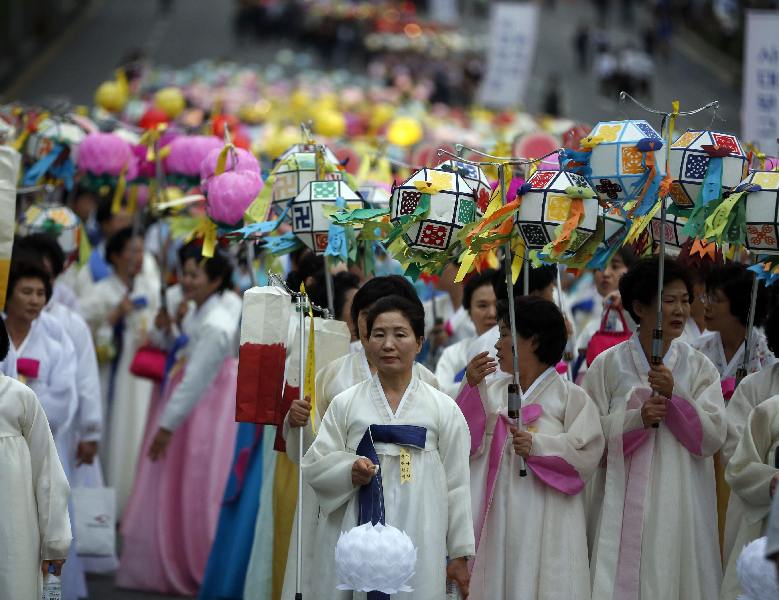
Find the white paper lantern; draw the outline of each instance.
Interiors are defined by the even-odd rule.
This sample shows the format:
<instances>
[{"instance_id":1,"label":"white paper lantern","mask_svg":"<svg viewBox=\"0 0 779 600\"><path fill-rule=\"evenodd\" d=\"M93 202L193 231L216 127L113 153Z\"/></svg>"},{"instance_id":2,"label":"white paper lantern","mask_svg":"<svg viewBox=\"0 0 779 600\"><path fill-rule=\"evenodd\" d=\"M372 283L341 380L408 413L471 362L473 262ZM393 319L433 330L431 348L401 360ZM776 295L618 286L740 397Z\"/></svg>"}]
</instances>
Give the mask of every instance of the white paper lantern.
<instances>
[{"instance_id":1,"label":"white paper lantern","mask_svg":"<svg viewBox=\"0 0 779 600\"><path fill-rule=\"evenodd\" d=\"M273 172L274 178L272 192L271 211L277 216L281 215L289 202L298 196L306 186L317 178L317 146L313 144L295 144L286 150L279 159L277 166ZM338 159L328 147L320 146L325 161L334 165L338 165Z\"/></svg>"},{"instance_id":2,"label":"white paper lantern","mask_svg":"<svg viewBox=\"0 0 779 600\"><path fill-rule=\"evenodd\" d=\"M753 599L760 599L779 598L779 580L774 562L766 556L767 537L763 536L748 544L741 550L736 564L737 572L742 588L743 595L738 597L746 600Z\"/></svg>"},{"instance_id":3,"label":"white paper lantern","mask_svg":"<svg viewBox=\"0 0 779 600\"><path fill-rule=\"evenodd\" d=\"M691 208L700 191L709 162L710 156L706 149L712 147L727 148L732 154L722 157L722 192L730 191L746 177L748 170L747 156L740 142L735 136L706 130L688 130L677 139L671 146L669 160L670 173L674 180L670 190L671 197L676 205L683 208Z\"/></svg>"},{"instance_id":4,"label":"white paper lantern","mask_svg":"<svg viewBox=\"0 0 779 600\"><path fill-rule=\"evenodd\" d=\"M296 144L291 146L279 156L278 161L281 162L287 158L295 154L302 153L312 154L316 152L317 146L314 144ZM337 165L340 162L334 152L327 146L320 146L323 151L323 155L326 161Z\"/></svg>"},{"instance_id":5,"label":"white paper lantern","mask_svg":"<svg viewBox=\"0 0 779 600\"><path fill-rule=\"evenodd\" d=\"M53 206L43 207L34 205L29 207L22 216L18 230L21 235L26 235L34 233L47 233L56 238L64 253L68 256L75 252L78 248L80 234L79 229L80 220L70 208L63 206Z\"/></svg>"},{"instance_id":6,"label":"white paper lantern","mask_svg":"<svg viewBox=\"0 0 779 600\"><path fill-rule=\"evenodd\" d=\"M47 118L41 121L38 125L35 132L31 133L25 148L25 155L32 160L36 161L48 155L57 143L70 147L70 157L74 164L77 160L77 150L80 143L87 135L83 128L74 123Z\"/></svg>"},{"instance_id":7,"label":"white paper lantern","mask_svg":"<svg viewBox=\"0 0 779 600\"><path fill-rule=\"evenodd\" d=\"M748 249L754 252L774 254L779 252L779 172L773 171L753 171L742 183L760 186L762 190L747 194L745 198L746 208L746 245Z\"/></svg>"},{"instance_id":8,"label":"white paper lantern","mask_svg":"<svg viewBox=\"0 0 779 600\"><path fill-rule=\"evenodd\" d=\"M590 158L591 175L590 180L591 185L601 198L610 203L622 203L636 199L635 185L641 182L646 170L643 164L644 154L636 147L640 141L648 139L662 143L661 137L646 121L640 120L599 122L592 131L590 137L599 138L599 142L593 147ZM666 150L664 146L659 150L651 151L654 156L657 173L665 176L665 156Z\"/></svg>"},{"instance_id":9,"label":"white paper lantern","mask_svg":"<svg viewBox=\"0 0 779 600\"><path fill-rule=\"evenodd\" d=\"M342 533L335 547L335 566L339 590L352 590L364 592L377 591L387 594L396 594L400 592L412 592L413 590L408 584L414 574L417 557L417 551L408 535L394 527L369 522Z\"/></svg>"},{"instance_id":10,"label":"white paper lantern","mask_svg":"<svg viewBox=\"0 0 779 600\"><path fill-rule=\"evenodd\" d=\"M305 186L295 199L291 208L291 218L293 232L301 241L318 255L323 255L328 245L328 232L331 222L324 211L324 207L334 207L339 197L345 201L345 210L349 211L358 209L364 206L362 199L341 179L326 180L313 181Z\"/></svg>"},{"instance_id":11,"label":"white paper lantern","mask_svg":"<svg viewBox=\"0 0 779 600\"><path fill-rule=\"evenodd\" d=\"M684 217L677 216L667 212L665 226L665 238L666 246L678 251L689 240L689 235L683 233L682 231L687 223L688 219ZM654 242L659 243L661 238L661 218L659 210L652 219L650 226L652 238ZM667 198L664 201L667 209L672 205L672 201Z\"/></svg>"},{"instance_id":12,"label":"white paper lantern","mask_svg":"<svg viewBox=\"0 0 779 600\"><path fill-rule=\"evenodd\" d=\"M358 186L357 192L367 205L372 208L388 209L390 202L391 192L386 188L389 186L384 186L380 184L370 183Z\"/></svg>"},{"instance_id":13,"label":"white paper lantern","mask_svg":"<svg viewBox=\"0 0 779 600\"><path fill-rule=\"evenodd\" d=\"M584 199L584 219L577 229L578 235L574 246L568 248L568 252L575 252L596 230L599 211L598 200L585 178L580 175L564 171L536 171L528 181L532 188L523 195L516 219L518 230L529 249L541 249L556 238L555 229L567 220L573 198L565 193L570 186L580 187L591 192L593 197Z\"/></svg>"},{"instance_id":14,"label":"white paper lantern","mask_svg":"<svg viewBox=\"0 0 779 600\"><path fill-rule=\"evenodd\" d=\"M613 248L614 244L616 244L618 239L624 237L631 224L623 215L618 208L609 209L600 207L600 217L604 222L604 239L600 246L601 247Z\"/></svg>"},{"instance_id":15,"label":"white paper lantern","mask_svg":"<svg viewBox=\"0 0 779 600\"><path fill-rule=\"evenodd\" d=\"M397 225L402 216L412 214L417 208L425 192L426 182L432 183L432 190L439 190L430 194L430 208L428 216L412 224L402 236L410 248L423 251L446 251L455 243L458 232L465 226L474 222L477 217L476 201L471 188L460 175L439 169L423 168L402 184L393 190L390 209L391 221Z\"/></svg>"},{"instance_id":16,"label":"white paper lantern","mask_svg":"<svg viewBox=\"0 0 779 600\"><path fill-rule=\"evenodd\" d=\"M481 217L489 204L492 193L492 189L489 181L483 170L478 166L452 159L443 162L438 168L444 170L451 170L463 178L472 190L476 199L477 207L477 216Z\"/></svg>"}]
</instances>

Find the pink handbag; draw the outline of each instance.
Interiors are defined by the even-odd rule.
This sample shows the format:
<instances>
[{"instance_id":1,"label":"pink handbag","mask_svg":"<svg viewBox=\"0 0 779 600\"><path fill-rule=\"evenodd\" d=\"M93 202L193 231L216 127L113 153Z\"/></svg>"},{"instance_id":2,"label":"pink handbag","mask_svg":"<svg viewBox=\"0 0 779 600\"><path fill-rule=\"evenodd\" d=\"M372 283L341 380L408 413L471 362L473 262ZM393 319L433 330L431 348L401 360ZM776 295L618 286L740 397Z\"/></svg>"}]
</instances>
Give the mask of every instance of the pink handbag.
<instances>
[{"instance_id":1,"label":"pink handbag","mask_svg":"<svg viewBox=\"0 0 779 600\"><path fill-rule=\"evenodd\" d=\"M592 337L587 347L586 356L587 366L591 365L594 360L598 355L612 347L630 338L632 334L623 313L622 309L616 308L610 302L602 317L600 328ZM607 321L609 313L612 309L616 310L622 323L623 331L610 331L606 330Z\"/></svg>"},{"instance_id":2,"label":"pink handbag","mask_svg":"<svg viewBox=\"0 0 779 600\"><path fill-rule=\"evenodd\" d=\"M143 346L137 350L130 367L130 372L135 376L151 380L157 382L161 382L165 374L165 368L167 357L167 352L158 348L151 346Z\"/></svg>"}]
</instances>

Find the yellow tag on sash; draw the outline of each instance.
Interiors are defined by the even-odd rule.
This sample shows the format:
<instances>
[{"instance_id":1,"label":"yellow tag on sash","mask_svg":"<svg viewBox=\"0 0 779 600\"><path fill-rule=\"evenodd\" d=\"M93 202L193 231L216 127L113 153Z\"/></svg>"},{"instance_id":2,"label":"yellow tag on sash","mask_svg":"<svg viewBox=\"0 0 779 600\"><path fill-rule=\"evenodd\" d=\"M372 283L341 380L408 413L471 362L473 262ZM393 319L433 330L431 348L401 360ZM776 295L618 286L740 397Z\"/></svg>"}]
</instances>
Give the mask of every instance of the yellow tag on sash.
<instances>
[{"instance_id":1,"label":"yellow tag on sash","mask_svg":"<svg viewBox=\"0 0 779 600\"><path fill-rule=\"evenodd\" d=\"M405 447L401 447L399 456L400 460L400 480L401 484L409 482L412 480L411 462L411 454Z\"/></svg>"}]
</instances>

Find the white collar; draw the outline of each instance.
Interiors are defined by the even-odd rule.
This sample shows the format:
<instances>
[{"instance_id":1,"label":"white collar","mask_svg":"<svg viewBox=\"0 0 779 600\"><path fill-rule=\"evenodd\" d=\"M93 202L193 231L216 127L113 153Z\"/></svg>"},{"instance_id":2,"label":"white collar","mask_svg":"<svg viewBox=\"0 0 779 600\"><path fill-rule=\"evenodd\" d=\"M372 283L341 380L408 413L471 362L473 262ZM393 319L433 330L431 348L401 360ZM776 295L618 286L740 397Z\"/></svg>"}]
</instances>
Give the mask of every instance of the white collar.
<instances>
[{"instance_id":1,"label":"white collar","mask_svg":"<svg viewBox=\"0 0 779 600\"><path fill-rule=\"evenodd\" d=\"M380 398L383 402L389 416L393 420L400 414L402 409L414 386L416 376L412 368L412 376L395 412L393 413L388 401L377 372L373 377L374 384L378 390Z\"/></svg>"},{"instance_id":2,"label":"white collar","mask_svg":"<svg viewBox=\"0 0 779 600\"><path fill-rule=\"evenodd\" d=\"M553 373L556 373L556 369L554 367L550 367L536 378L533 383L529 386L527 390L522 393L523 400L529 398L542 382Z\"/></svg>"}]
</instances>

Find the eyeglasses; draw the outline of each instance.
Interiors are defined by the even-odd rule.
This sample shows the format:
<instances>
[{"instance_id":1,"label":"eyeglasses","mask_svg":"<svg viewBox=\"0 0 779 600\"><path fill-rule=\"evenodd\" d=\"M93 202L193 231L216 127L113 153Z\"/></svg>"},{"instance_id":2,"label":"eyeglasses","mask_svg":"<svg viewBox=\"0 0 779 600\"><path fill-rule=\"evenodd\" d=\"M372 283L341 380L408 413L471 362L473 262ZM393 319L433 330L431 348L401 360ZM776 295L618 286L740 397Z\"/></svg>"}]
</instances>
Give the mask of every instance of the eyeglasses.
<instances>
[{"instance_id":1,"label":"eyeglasses","mask_svg":"<svg viewBox=\"0 0 779 600\"><path fill-rule=\"evenodd\" d=\"M711 294L705 294L696 298L704 304L717 304L723 302L717 295Z\"/></svg>"}]
</instances>

